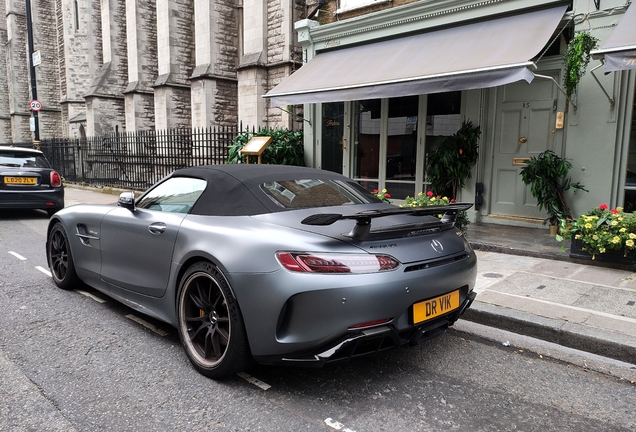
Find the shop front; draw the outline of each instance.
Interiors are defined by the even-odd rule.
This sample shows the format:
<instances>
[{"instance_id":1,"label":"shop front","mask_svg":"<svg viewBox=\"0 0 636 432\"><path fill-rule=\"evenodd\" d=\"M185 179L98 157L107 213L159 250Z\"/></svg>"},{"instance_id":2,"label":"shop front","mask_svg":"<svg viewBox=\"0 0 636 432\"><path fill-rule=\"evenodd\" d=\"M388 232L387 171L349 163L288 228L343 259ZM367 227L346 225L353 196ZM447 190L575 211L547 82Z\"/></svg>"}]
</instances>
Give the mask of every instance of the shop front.
<instances>
[{"instance_id":1,"label":"shop front","mask_svg":"<svg viewBox=\"0 0 636 432\"><path fill-rule=\"evenodd\" d=\"M308 165L345 174L356 180L370 191L386 189L396 203L431 189L426 172L427 160L443 138L455 134L465 120L481 127L479 158L465 187L457 195L458 200L477 203L468 216L474 221L536 226L545 216L519 174L527 159L549 149L567 157L568 127L595 127L586 120L585 111L574 113L575 102L566 96L561 85L563 65L562 54L575 21L571 2L514 0L485 2L444 2L463 6L443 9L431 2L418 2L353 19L322 25L310 20L297 21L296 28L304 50L306 64L267 94L273 106L305 105L305 152Z\"/></svg>"}]
</instances>

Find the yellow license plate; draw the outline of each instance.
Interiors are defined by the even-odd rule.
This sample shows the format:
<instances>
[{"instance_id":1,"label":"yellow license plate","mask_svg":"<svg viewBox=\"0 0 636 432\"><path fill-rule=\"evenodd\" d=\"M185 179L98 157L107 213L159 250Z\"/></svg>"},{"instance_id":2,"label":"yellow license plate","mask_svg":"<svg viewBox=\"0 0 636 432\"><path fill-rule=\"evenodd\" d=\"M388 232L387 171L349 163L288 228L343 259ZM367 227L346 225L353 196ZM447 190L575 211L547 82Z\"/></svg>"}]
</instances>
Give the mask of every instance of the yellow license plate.
<instances>
[{"instance_id":1,"label":"yellow license plate","mask_svg":"<svg viewBox=\"0 0 636 432\"><path fill-rule=\"evenodd\" d=\"M20 184L33 185L37 183L37 181L35 177L4 177L4 183L7 184Z\"/></svg>"},{"instance_id":2,"label":"yellow license plate","mask_svg":"<svg viewBox=\"0 0 636 432\"><path fill-rule=\"evenodd\" d=\"M460 307L460 294L459 290L456 290L450 293L434 298L413 304L413 324L417 324L421 322L429 320L441 315L448 313Z\"/></svg>"}]
</instances>

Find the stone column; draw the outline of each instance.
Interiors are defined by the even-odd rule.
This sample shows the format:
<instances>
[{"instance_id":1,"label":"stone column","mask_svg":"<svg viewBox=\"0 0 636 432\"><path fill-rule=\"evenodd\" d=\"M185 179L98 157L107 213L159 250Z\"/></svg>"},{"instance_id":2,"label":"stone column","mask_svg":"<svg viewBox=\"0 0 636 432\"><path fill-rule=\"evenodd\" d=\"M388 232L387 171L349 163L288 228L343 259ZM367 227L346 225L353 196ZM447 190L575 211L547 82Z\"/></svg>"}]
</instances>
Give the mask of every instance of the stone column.
<instances>
[{"instance_id":1,"label":"stone column","mask_svg":"<svg viewBox=\"0 0 636 432\"><path fill-rule=\"evenodd\" d=\"M40 52L41 63L35 70L38 100L42 103L42 109L38 114L40 139L64 136L61 124L60 87L60 75L58 53L58 44L63 38L62 32L57 33L58 25L56 11L56 3L49 0L31 0L32 11L34 50Z\"/></svg>"},{"instance_id":2,"label":"stone column","mask_svg":"<svg viewBox=\"0 0 636 432\"><path fill-rule=\"evenodd\" d=\"M295 41L294 24L304 12L302 4L291 0L268 0L268 35L269 43L267 63L268 69L268 80L265 92L269 91L297 69L302 66L302 49L299 43ZM277 108L271 108L267 99L266 106L267 123L271 126L279 126L291 129L302 129L302 106L290 107L292 114Z\"/></svg>"},{"instance_id":3,"label":"stone column","mask_svg":"<svg viewBox=\"0 0 636 432\"><path fill-rule=\"evenodd\" d=\"M193 20L194 6L192 0L156 0L158 77L154 84L155 108L155 128L159 130L182 127L191 127L191 111L190 78L193 68L194 35Z\"/></svg>"},{"instance_id":4,"label":"stone column","mask_svg":"<svg viewBox=\"0 0 636 432\"><path fill-rule=\"evenodd\" d=\"M102 52L101 67L95 76L85 97L86 102L87 136L103 135L115 132L124 132L125 120L124 100L123 93L128 82L127 63L126 30L126 19L125 0L100 0L101 32L101 40L95 40L96 48L101 41Z\"/></svg>"},{"instance_id":5,"label":"stone column","mask_svg":"<svg viewBox=\"0 0 636 432\"><path fill-rule=\"evenodd\" d=\"M30 99L30 91L28 79L29 73L27 58L27 42L25 2L21 0L6 0L6 25L7 37L5 47L6 51L8 98L8 113L10 121L10 134L12 142L32 142L32 134L29 128L29 119L31 115L28 106Z\"/></svg>"},{"instance_id":6,"label":"stone column","mask_svg":"<svg viewBox=\"0 0 636 432\"><path fill-rule=\"evenodd\" d=\"M238 62L238 36L236 11L233 0L194 0L196 52L195 59L196 67L191 77L192 87L192 126L196 128L206 128L213 125L228 126L236 126L238 117L236 66Z\"/></svg>"},{"instance_id":7,"label":"stone column","mask_svg":"<svg viewBox=\"0 0 636 432\"><path fill-rule=\"evenodd\" d=\"M88 55L91 46L90 39L96 37L91 30L90 19L92 9L91 2L83 2L79 0L56 0L57 34L57 52L59 76L59 95L61 114L61 124L62 136L66 137L77 138L81 137L80 126L86 129L86 112L84 96L87 92L93 76L91 62ZM99 56L101 60L101 50Z\"/></svg>"},{"instance_id":8,"label":"stone column","mask_svg":"<svg viewBox=\"0 0 636 432\"><path fill-rule=\"evenodd\" d=\"M238 98L239 120L244 126L266 126L266 103L263 97L267 87L267 58L268 54L267 47L268 42L267 37L267 0L245 0L243 11L243 52L238 70Z\"/></svg>"},{"instance_id":9,"label":"stone column","mask_svg":"<svg viewBox=\"0 0 636 432\"><path fill-rule=\"evenodd\" d=\"M9 94L8 79L7 56L7 45L4 44L8 40L7 33L7 19L0 19L0 49L0 145L11 143L11 121L9 113ZM5 0L0 0L0 11L6 11L6 5Z\"/></svg>"},{"instance_id":10,"label":"stone column","mask_svg":"<svg viewBox=\"0 0 636 432\"><path fill-rule=\"evenodd\" d=\"M125 93L126 130L129 132L133 131L154 129L154 95L152 87L157 77L157 50L156 5L155 0L126 0L126 8L128 60L128 84Z\"/></svg>"}]
</instances>

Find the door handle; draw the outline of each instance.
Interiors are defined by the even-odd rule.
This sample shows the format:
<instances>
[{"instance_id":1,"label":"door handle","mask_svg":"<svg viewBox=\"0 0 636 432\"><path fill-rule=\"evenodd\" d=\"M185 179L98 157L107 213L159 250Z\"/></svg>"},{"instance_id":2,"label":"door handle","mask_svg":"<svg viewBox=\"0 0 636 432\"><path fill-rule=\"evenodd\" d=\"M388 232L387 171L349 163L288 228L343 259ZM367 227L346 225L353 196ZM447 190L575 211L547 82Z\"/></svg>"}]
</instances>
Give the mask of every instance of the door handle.
<instances>
[{"instance_id":1,"label":"door handle","mask_svg":"<svg viewBox=\"0 0 636 432\"><path fill-rule=\"evenodd\" d=\"M157 235L161 234L165 231L167 227L165 223L157 222L158 223L153 223L149 225L148 229L151 234Z\"/></svg>"},{"instance_id":2,"label":"door handle","mask_svg":"<svg viewBox=\"0 0 636 432\"><path fill-rule=\"evenodd\" d=\"M519 142L521 143L525 143L527 142L527 138L525 137L520 137Z\"/></svg>"}]
</instances>

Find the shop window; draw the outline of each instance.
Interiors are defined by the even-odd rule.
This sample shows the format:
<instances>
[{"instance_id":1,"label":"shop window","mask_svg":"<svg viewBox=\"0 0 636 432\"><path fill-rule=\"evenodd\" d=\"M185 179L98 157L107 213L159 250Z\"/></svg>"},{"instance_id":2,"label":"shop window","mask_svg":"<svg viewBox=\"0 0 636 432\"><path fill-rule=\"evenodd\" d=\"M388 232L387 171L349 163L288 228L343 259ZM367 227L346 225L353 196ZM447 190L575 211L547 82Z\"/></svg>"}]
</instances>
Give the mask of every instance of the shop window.
<instances>
[{"instance_id":1,"label":"shop window","mask_svg":"<svg viewBox=\"0 0 636 432\"><path fill-rule=\"evenodd\" d=\"M408 196L415 196L415 181L418 113L419 95L389 99L389 114L388 119L386 163L386 189L391 191L392 197L396 199L404 199Z\"/></svg>"},{"instance_id":2,"label":"shop window","mask_svg":"<svg viewBox=\"0 0 636 432\"><path fill-rule=\"evenodd\" d=\"M381 111L381 100L377 99L375 100L365 100L355 102L354 113L354 142L352 158L353 160L353 178L364 180L359 182L368 190L378 189L379 173L380 149Z\"/></svg>"},{"instance_id":3,"label":"shop window","mask_svg":"<svg viewBox=\"0 0 636 432\"><path fill-rule=\"evenodd\" d=\"M425 168L428 160L428 156L439 147L441 138L455 134L460 129L462 121L460 112L461 106L461 91L435 94L428 95L427 106L426 129L426 154L424 164ZM427 192L429 189L425 174L425 183L422 190Z\"/></svg>"}]
</instances>

